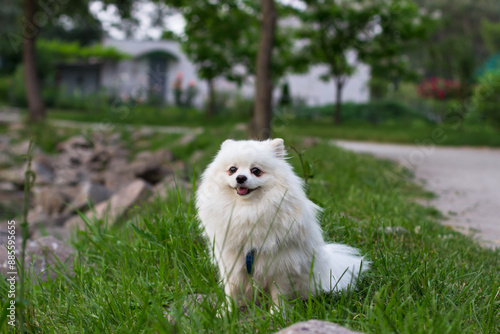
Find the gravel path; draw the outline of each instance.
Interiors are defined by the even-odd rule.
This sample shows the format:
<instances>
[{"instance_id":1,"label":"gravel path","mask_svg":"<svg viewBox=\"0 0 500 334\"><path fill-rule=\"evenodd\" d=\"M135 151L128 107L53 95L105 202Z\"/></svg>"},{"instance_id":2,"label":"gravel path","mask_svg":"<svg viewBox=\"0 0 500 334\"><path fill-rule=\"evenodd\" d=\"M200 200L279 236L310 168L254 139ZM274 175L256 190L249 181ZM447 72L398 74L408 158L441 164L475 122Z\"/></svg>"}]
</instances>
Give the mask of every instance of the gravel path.
<instances>
[{"instance_id":1,"label":"gravel path","mask_svg":"<svg viewBox=\"0 0 500 334\"><path fill-rule=\"evenodd\" d=\"M465 234L476 234L485 245L500 248L500 149L461 147L457 148L445 147L423 147L408 145L384 144L336 140L331 142L341 147L357 152L369 153L380 158L384 158L397 161L414 172L417 180L423 183L424 188L438 195L437 199L430 200L428 204L432 205L439 209L447 218L444 223Z\"/></svg>"}]
</instances>

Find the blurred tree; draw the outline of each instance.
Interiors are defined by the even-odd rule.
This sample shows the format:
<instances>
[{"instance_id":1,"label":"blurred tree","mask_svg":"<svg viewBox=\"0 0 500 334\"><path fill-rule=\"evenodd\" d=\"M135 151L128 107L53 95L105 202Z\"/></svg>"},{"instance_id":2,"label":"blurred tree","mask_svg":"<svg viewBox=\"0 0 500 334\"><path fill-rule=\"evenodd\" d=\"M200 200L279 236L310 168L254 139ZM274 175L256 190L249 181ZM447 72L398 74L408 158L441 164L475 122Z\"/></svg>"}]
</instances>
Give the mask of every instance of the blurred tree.
<instances>
[{"instance_id":1,"label":"blurred tree","mask_svg":"<svg viewBox=\"0 0 500 334\"><path fill-rule=\"evenodd\" d=\"M184 17L186 22L183 34L179 36L170 31L165 31L162 38L180 41L183 49L191 61L196 64L199 77L207 81L209 93L207 107L207 116L212 116L216 111L216 91L215 82L216 78L223 77L240 85L250 77L256 75L256 60L258 51L260 3L249 0L226 0L222 1L186 0L174 0L168 4L177 8ZM289 27L284 26L275 30L275 46L272 59L272 80L277 80L292 68L303 71L305 63L292 55L293 36L290 32ZM275 10L286 15L292 13L286 5L278 5Z\"/></svg>"},{"instance_id":2,"label":"blurred tree","mask_svg":"<svg viewBox=\"0 0 500 334\"><path fill-rule=\"evenodd\" d=\"M494 54L500 52L500 22L493 22L486 19L481 20L481 35L486 48L490 54ZM499 17L500 20L500 14Z\"/></svg>"},{"instance_id":3,"label":"blurred tree","mask_svg":"<svg viewBox=\"0 0 500 334\"><path fill-rule=\"evenodd\" d=\"M14 72L16 67L22 60L19 54L20 49L14 50L8 38L8 33L12 31L12 27L16 27L17 21L21 16L23 12L22 3L5 0L0 0L0 18L0 36L0 74L10 74Z\"/></svg>"},{"instance_id":4,"label":"blurred tree","mask_svg":"<svg viewBox=\"0 0 500 334\"><path fill-rule=\"evenodd\" d=\"M350 1L342 0L305 0L307 7L305 11L296 11L303 23L303 27L298 31L298 35L305 43L302 51L308 55L311 64L324 64L328 65L328 72L321 77L326 81L333 79L336 90L336 100L334 118L336 124L341 123L342 91L346 82L356 69L356 63L355 59L364 61L370 64L376 74L390 70L394 72L394 76L400 76L408 70L401 53L402 47L408 40L419 36L424 31L422 20L417 7L408 0L354 0Z\"/></svg>"},{"instance_id":5,"label":"blurred tree","mask_svg":"<svg viewBox=\"0 0 500 334\"><path fill-rule=\"evenodd\" d=\"M29 120L32 122L42 121L46 115L46 110L42 100L36 67L36 55L35 51L36 45L36 37L37 33L36 30L27 35L23 35L23 60L27 98L29 110ZM34 17L36 9L37 1L35 0L25 0L24 7L24 15L26 24L30 27L35 27Z\"/></svg>"},{"instance_id":6,"label":"blurred tree","mask_svg":"<svg viewBox=\"0 0 500 334\"><path fill-rule=\"evenodd\" d=\"M257 60L255 88L255 98L253 114L250 126L250 137L261 140L270 138L271 134L272 104L273 85L272 76L272 54L275 38L275 30L277 18L277 13L273 0L261 0L261 15L260 30L259 47L257 56Z\"/></svg>"},{"instance_id":7,"label":"blurred tree","mask_svg":"<svg viewBox=\"0 0 500 334\"><path fill-rule=\"evenodd\" d=\"M215 79L219 77L226 77L240 83L247 74L246 70L251 62L253 52L254 19L251 7L242 6L240 1L212 1L198 0L184 1L180 0L172 3L180 9L186 21L184 32L183 36L177 37L170 31L164 32L164 38L180 40L183 49L187 55L197 66L199 76L207 81L209 94L207 106L207 117L215 114L216 95L215 88ZM238 65L244 65L239 68L240 71L235 71Z\"/></svg>"},{"instance_id":8,"label":"blurred tree","mask_svg":"<svg viewBox=\"0 0 500 334\"><path fill-rule=\"evenodd\" d=\"M77 14L72 19L66 18L61 23L49 25L41 31L39 37L46 40L57 40L71 42L78 42L79 44L84 46L100 42L104 36L104 31L101 22L96 18L91 15L90 16Z\"/></svg>"},{"instance_id":9,"label":"blurred tree","mask_svg":"<svg viewBox=\"0 0 500 334\"><path fill-rule=\"evenodd\" d=\"M23 52L23 62L26 86L26 93L29 106L29 121L38 121L43 119L46 115L40 92L39 79L36 57L36 41L39 36L69 40L76 37L81 44L88 44L103 36L100 22L93 17L89 10L89 4L91 0L55 1L24 0L24 2L16 2L1 0L2 12L1 16L3 24L0 29L2 33L0 58L8 60L4 63L9 67L2 66L2 72L14 71L19 59L19 52ZM102 2L105 6L116 5L119 15L123 18L130 18L134 0L103 0Z\"/></svg>"},{"instance_id":10,"label":"blurred tree","mask_svg":"<svg viewBox=\"0 0 500 334\"><path fill-rule=\"evenodd\" d=\"M479 78L479 82L474 91L474 99L470 106L476 107L472 111L478 112L481 116L486 118L486 121L490 123L495 127L500 130L500 107L499 109L500 101L500 70L497 70L486 73Z\"/></svg>"},{"instance_id":11,"label":"blurred tree","mask_svg":"<svg viewBox=\"0 0 500 334\"><path fill-rule=\"evenodd\" d=\"M434 30L436 25L436 20L420 11L419 7L414 3L407 1L386 1L377 15L380 30L374 34L371 42L361 49L357 50L359 58L370 66L372 79L369 87L374 89L373 93L378 93L384 95L381 91L375 92L378 88L379 90L384 83L392 83L394 91L398 90L399 83L402 81L414 81L420 76L417 69L410 62L409 55L411 51L420 48L420 44L428 39L430 35Z\"/></svg>"},{"instance_id":12,"label":"blurred tree","mask_svg":"<svg viewBox=\"0 0 500 334\"><path fill-rule=\"evenodd\" d=\"M424 69L426 76L435 76L444 78L461 80L462 88L462 98L466 98L470 94L475 79L474 73L478 66L484 62L491 53L486 42L482 37L481 22L485 20L497 23L500 17L500 1L496 0L414 0L424 10L431 15L440 18L440 23L430 39L421 45L418 51L411 54L411 60L415 67Z\"/></svg>"}]
</instances>

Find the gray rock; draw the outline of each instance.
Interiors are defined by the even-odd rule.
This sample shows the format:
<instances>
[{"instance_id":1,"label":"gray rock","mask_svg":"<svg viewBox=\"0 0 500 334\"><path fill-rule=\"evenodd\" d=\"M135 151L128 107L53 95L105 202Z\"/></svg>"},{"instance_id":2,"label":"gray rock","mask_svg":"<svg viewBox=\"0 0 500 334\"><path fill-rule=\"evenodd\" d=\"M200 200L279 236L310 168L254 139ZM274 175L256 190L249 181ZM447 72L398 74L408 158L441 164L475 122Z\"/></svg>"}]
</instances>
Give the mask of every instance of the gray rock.
<instances>
[{"instance_id":1,"label":"gray rock","mask_svg":"<svg viewBox=\"0 0 500 334\"><path fill-rule=\"evenodd\" d=\"M16 132L24 129L25 127L23 123L11 123L8 128L9 132Z\"/></svg>"},{"instance_id":2,"label":"gray rock","mask_svg":"<svg viewBox=\"0 0 500 334\"><path fill-rule=\"evenodd\" d=\"M34 233L40 229L46 229L58 227L62 226L66 222L69 217L68 214L61 213L50 215L48 215L36 208L29 210L27 218L28 222L30 226L30 234Z\"/></svg>"},{"instance_id":3,"label":"gray rock","mask_svg":"<svg viewBox=\"0 0 500 334\"><path fill-rule=\"evenodd\" d=\"M52 236L59 240L68 240L71 236L71 231L63 226L59 226L56 225L52 226L40 226L35 229L33 229L33 233L31 233L31 238L36 239L48 236Z\"/></svg>"},{"instance_id":4,"label":"gray rock","mask_svg":"<svg viewBox=\"0 0 500 334\"><path fill-rule=\"evenodd\" d=\"M196 139L196 135L194 134L187 134L185 135L177 141L176 145L181 146L185 146L192 142Z\"/></svg>"},{"instance_id":5,"label":"gray rock","mask_svg":"<svg viewBox=\"0 0 500 334\"><path fill-rule=\"evenodd\" d=\"M165 197L172 191L176 191L178 187L178 189L182 192L186 193L188 199L192 192L192 184L183 179L176 178L174 174L167 176L160 182L154 186L154 192L155 196Z\"/></svg>"},{"instance_id":6,"label":"gray rock","mask_svg":"<svg viewBox=\"0 0 500 334\"><path fill-rule=\"evenodd\" d=\"M36 175L35 184L48 184L53 182L54 178L54 171L51 165L50 159L45 156L38 154L33 160L31 166L32 171L34 171ZM14 167L3 170L0 174L0 179L6 181L13 183L18 186L24 187L25 173L27 169L27 162L20 167Z\"/></svg>"},{"instance_id":7,"label":"gray rock","mask_svg":"<svg viewBox=\"0 0 500 334\"><path fill-rule=\"evenodd\" d=\"M50 216L62 212L65 206L70 200L69 196L65 193L59 188L53 187L37 187L33 189L34 195L34 200L35 206L41 209L40 211Z\"/></svg>"},{"instance_id":8,"label":"gray rock","mask_svg":"<svg viewBox=\"0 0 500 334\"><path fill-rule=\"evenodd\" d=\"M92 146L90 142L83 136L74 136L62 142L57 145L57 149L62 152L70 152L76 149L79 149L90 150Z\"/></svg>"},{"instance_id":9,"label":"gray rock","mask_svg":"<svg viewBox=\"0 0 500 334\"><path fill-rule=\"evenodd\" d=\"M17 189L14 183L8 182L0 182L0 191L15 191Z\"/></svg>"},{"instance_id":10,"label":"gray rock","mask_svg":"<svg viewBox=\"0 0 500 334\"><path fill-rule=\"evenodd\" d=\"M409 230L403 227L398 226L392 227L388 226L390 227L386 227L385 226L384 233L389 234L400 235L404 234L408 234L410 233ZM380 226L379 231L382 231L382 227L381 228Z\"/></svg>"},{"instance_id":11,"label":"gray rock","mask_svg":"<svg viewBox=\"0 0 500 334\"><path fill-rule=\"evenodd\" d=\"M105 169L110 161L112 156L110 152L104 147L100 146L97 146L93 151L91 156L90 157L86 162L86 166L89 170L94 171L101 171Z\"/></svg>"},{"instance_id":12,"label":"gray rock","mask_svg":"<svg viewBox=\"0 0 500 334\"><path fill-rule=\"evenodd\" d=\"M115 132L106 137L106 143L109 145L116 145L120 143L121 137L121 133L119 132Z\"/></svg>"},{"instance_id":13,"label":"gray rock","mask_svg":"<svg viewBox=\"0 0 500 334\"><path fill-rule=\"evenodd\" d=\"M85 181L80 185L78 194L73 197L72 203L65 208L63 212L67 214L73 213L77 210L81 211L87 208L89 202L94 205L102 202L108 199L112 196L113 192L104 186L100 184L94 183L89 181Z\"/></svg>"},{"instance_id":14,"label":"gray rock","mask_svg":"<svg viewBox=\"0 0 500 334\"><path fill-rule=\"evenodd\" d=\"M162 180L166 176L173 173L170 163L173 159L171 151L165 150L158 150L160 151L152 152L146 151L138 154L135 159L127 168L127 170L133 173L135 177L140 178L151 184L155 184Z\"/></svg>"},{"instance_id":15,"label":"gray rock","mask_svg":"<svg viewBox=\"0 0 500 334\"><path fill-rule=\"evenodd\" d=\"M133 182L136 178L133 172L124 168L122 169L111 169L101 174L99 177L103 179L104 186L114 192L120 191L124 187L129 184ZM91 181L98 182L99 178L95 174Z\"/></svg>"},{"instance_id":16,"label":"gray rock","mask_svg":"<svg viewBox=\"0 0 500 334\"><path fill-rule=\"evenodd\" d=\"M21 142L11 146L10 149L11 154L15 155L16 156L22 156L27 154L29 148L30 142L29 140L25 140Z\"/></svg>"},{"instance_id":17,"label":"gray rock","mask_svg":"<svg viewBox=\"0 0 500 334\"><path fill-rule=\"evenodd\" d=\"M86 149L76 148L69 151L65 151L59 154L57 159L57 163L59 166L63 166L67 168L76 168L84 166L90 162L94 154L93 150Z\"/></svg>"},{"instance_id":18,"label":"gray rock","mask_svg":"<svg viewBox=\"0 0 500 334\"><path fill-rule=\"evenodd\" d=\"M48 276L55 278L58 274L52 269L59 266L60 263L66 266L66 270L72 270L72 258L73 248L63 243L52 236L48 236L33 240L28 240L27 242L25 262L26 264L26 268L36 283L36 277L42 281L46 280ZM0 273L5 275L10 272L8 260L8 255L6 251L2 251L0 254ZM21 244L21 240L16 238L16 250L15 255L20 262ZM5 249L2 244L2 249Z\"/></svg>"},{"instance_id":19,"label":"gray rock","mask_svg":"<svg viewBox=\"0 0 500 334\"><path fill-rule=\"evenodd\" d=\"M140 139L149 138L153 136L154 135L154 131L152 128L148 127L141 127L140 129L135 131L132 135L132 139L135 141L136 141Z\"/></svg>"},{"instance_id":20,"label":"gray rock","mask_svg":"<svg viewBox=\"0 0 500 334\"><path fill-rule=\"evenodd\" d=\"M20 188L24 188L24 183L25 179L24 170L23 168L19 168L13 167L14 168L5 169L1 171L0 176L0 180L2 181L11 183Z\"/></svg>"},{"instance_id":21,"label":"gray rock","mask_svg":"<svg viewBox=\"0 0 500 334\"><path fill-rule=\"evenodd\" d=\"M53 182L55 177L53 165L53 160L51 157L41 154L37 154L32 162L32 169L36 174L36 179L35 184L49 184ZM25 164L25 171L27 167L27 164Z\"/></svg>"},{"instance_id":22,"label":"gray rock","mask_svg":"<svg viewBox=\"0 0 500 334\"><path fill-rule=\"evenodd\" d=\"M108 199L113 195L112 191L102 185L89 182L86 182L82 184L80 196L82 196L87 202L87 200L94 204L97 204Z\"/></svg>"},{"instance_id":23,"label":"gray rock","mask_svg":"<svg viewBox=\"0 0 500 334\"><path fill-rule=\"evenodd\" d=\"M10 155L4 152L0 152L0 166L6 167L4 166L10 166L13 164L13 160ZM4 150L1 148L0 148L0 149Z\"/></svg>"},{"instance_id":24,"label":"gray rock","mask_svg":"<svg viewBox=\"0 0 500 334\"><path fill-rule=\"evenodd\" d=\"M38 225L42 225L46 222L49 221L49 215L43 211L43 209L39 206L34 208L33 208L28 211L27 220L28 221L30 225L34 226Z\"/></svg>"},{"instance_id":25,"label":"gray rock","mask_svg":"<svg viewBox=\"0 0 500 334\"><path fill-rule=\"evenodd\" d=\"M131 208L145 200L152 195L152 190L151 186L142 180L136 180L113 195L110 199L95 206L94 210L88 211L85 215L88 217L94 217L97 219L107 219L108 224L113 224L119 219L125 216ZM79 216L74 216L63 225L68 228L82 228L85 224Z\"/></svg>"},{"instance_id":26,"label":"gray rock","mask_svg":"<svg viewBox=\"0 0 500 334\"><path fill-rule=\"evenodd\" d=\"M124 171L129 163L128 159L124 157L113 157L109 163L108 164L107 168L108 170L117 171Z\"/></svg>"},{"instance_id":27,"label":"gray rock","mask_svg":"<svg viewBox=\"0 0 500 334\"><path fill-rule=\"evenodd\" d=\"M11 138L7 135L0 135L0 148L5 149L10 146Z\"/></svg>"},{"instance_id":28,"label":"gray rock","mask_svg":"<svg viewBox=\"0 0 500 334\"><path fill-rule=\"evenodd\" d=\"M320 142L318 138L310 137L304 137L302 141L302 147L307 148L309 148L318 145L319 141Z\"/></svg>"},{"instance_id":29,"label":"gray rock","mask_svg":"<svg viewBox=\"0 0 500 334\"><path fill-rule=\"evenodd\" d=\"M91 175L89 171L84 168L76 167L72 168L71 167L67 168L60 168L55 170L55 177L54 184L61 186L64 185L73 185L75 186L82 182L90 179Z\"/></svg>"},{"instance_id":30,"label":"gray rock","mask_svg":"<svg viewBox=\"0 0 500 334\"><path fill-rule=\"evenodd\" d=\"M205 294L191 294L187 296L187 297L184 303L183 302L182 310L185 316L189 315L191 309L197 304L201 304L206 301L216 307L216 303L217 297L215 294L203 295ZM171 307L164 305L165 309L163 313L166 318L167 318L169 322L174 322L176 317L172 314Z\"/></svg>"},{"instance_id":31,"label":"gray rock","mask_svg":"<svg viewBox=\"0 0 500 334\"><path fill-rule=\"evenodd\" d=\"M334 323L324 321L314 320L310 320L306 322L301 322L297 323L278 332L275 334L300 334L304 333L313 334L361 334L361 332L353 331Z\"/></svg>"},{"instance_id":32,"label":"gray rock","mask_svg":"<svg viewBox=\"0 0 500 334\"><path fill-rule=\"evenodd\" d=\"M192 155L189 160L189 162L194 163L198 162L203 156L204 158L205 152L201 150L196 150Z\"/></svg>"}]
</instances>

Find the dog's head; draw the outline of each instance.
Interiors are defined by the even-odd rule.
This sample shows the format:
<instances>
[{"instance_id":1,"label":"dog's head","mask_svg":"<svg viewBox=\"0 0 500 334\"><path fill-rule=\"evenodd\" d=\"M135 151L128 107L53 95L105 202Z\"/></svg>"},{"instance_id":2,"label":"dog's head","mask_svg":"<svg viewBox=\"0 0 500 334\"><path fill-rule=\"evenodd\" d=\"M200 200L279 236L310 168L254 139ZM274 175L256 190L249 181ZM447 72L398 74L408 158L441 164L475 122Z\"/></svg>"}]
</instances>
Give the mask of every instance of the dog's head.
<instances>
[{"instance_id":1,"label":"dog's head","mask_svg":"<svg viewBox=\"0 0 500 334\"><path fill-rule=\"evenodd\" d=\"M293 173L290 166L285 161L286 152L283 139L275 139L264 141L242 141L226 140L222 145L212 164L207 169L203 176L203 182L207 188L219 191L230 192L231 195L247 200L256 197L260 198L263 193L278 186L283 184L287 176Z\"/></svg>"}]
</instances>

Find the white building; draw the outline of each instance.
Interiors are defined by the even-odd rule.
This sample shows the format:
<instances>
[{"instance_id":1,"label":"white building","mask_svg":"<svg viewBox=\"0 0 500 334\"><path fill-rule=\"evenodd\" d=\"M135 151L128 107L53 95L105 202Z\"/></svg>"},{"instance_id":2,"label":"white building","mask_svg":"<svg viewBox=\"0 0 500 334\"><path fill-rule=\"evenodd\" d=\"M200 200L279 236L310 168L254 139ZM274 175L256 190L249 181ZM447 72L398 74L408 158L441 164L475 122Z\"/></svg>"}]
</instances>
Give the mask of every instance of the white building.
<instances>
[{"instance_id":1,"label":"white building","mask_svg":"<svg viewBox=\"0 0 500 334\"><path fill-rule=\"evenodd\" d=\"M174 102L174 93L172 86L177 76L181 74L184 89L190 82L196 84L198 94L194 103L197 107L202 107L207 98L208 87L205 81L198 78L196 68L181 50L179 43L172 41L139 41L107 39L102 43L106 46L111 46L129 55L130 59L115 62L107 61L100 64L93 64L92 71L72 68L61 73L61 81L64 85L73 89L78 88L84 92L92 92L104 88L124 98L131 97L140 99L146 98L147 94L154 92L168 104ZM328 71L326 66L313 66L309 73L300 75L288 75L284 80L288 81L290 94L293 99L299 98L309 105L321 105L335 102L336 93L333 81L324 82L319 77ZM370 75L368 66L362 64L357 67L357 72L348 81L343 92L343 101L364 102L370 98L367 84ZM252 78L239 88L233 83L219 78L216 82L216 90L234 93L238 93L246 97L253 97L254 85ZM279 89L275 89L274 95L277 99L281 93Z\"/></svg>"}]
</instances>

